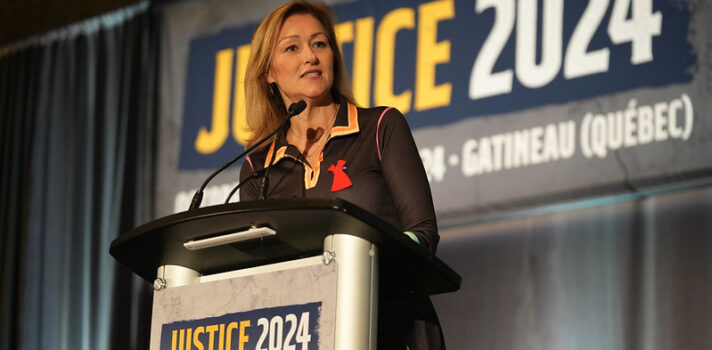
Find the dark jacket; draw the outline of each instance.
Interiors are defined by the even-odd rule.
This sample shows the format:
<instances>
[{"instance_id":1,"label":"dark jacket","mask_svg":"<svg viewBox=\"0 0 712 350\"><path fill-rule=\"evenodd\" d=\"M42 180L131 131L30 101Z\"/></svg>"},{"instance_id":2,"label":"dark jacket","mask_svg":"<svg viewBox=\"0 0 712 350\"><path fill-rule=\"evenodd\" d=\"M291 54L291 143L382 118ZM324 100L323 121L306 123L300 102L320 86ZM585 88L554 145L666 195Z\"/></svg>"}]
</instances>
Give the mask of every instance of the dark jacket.
<instances>
[{"instance_id":1,"label":"dark jacket","mask_svg":"<svg viewBox=\"0 0 712 350\"><path fill-rule=\"evenodd\" d=\"M417 149L406 120L397 109L382 107L366 109L358 108L342 99L329 139L323 148L317 164L309 164L296 147L287 143L283 136L278 144L273 143L249 155L243 165L240 174L240 181L246 181L240 191L240 201L257 199L261 180L248 180L253 173L262 169L271 161L272 151L276 147L276 162L270 171L265 198L287 198L296 197L319 198L337 197L351 202L375 214L403 232L412 232L421 246L434 253L439 239L429 184ZM420 297L407 300L380 300L378 341L380 349L445 349L438 320L429 298Z\"/></svg>"}]
</instances>

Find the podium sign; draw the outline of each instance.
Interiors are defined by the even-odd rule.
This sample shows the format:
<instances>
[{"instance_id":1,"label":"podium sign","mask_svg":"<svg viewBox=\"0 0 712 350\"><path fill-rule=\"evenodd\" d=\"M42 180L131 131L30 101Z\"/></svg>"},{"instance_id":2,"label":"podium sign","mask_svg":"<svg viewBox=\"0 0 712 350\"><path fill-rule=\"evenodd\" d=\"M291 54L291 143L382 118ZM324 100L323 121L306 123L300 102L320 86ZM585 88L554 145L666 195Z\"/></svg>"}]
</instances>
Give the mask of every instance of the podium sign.
<instances>
[{"instance_id":1,"label":"podium sign","mask_svg":"<svg viewBox=\"0 0 712 350\"><path fill-rule=\"evenodd\" d=\"M291 263L276 264L277 268L270 272L240 271L237 277L230 273L210 276L209 281L178 287L159 290L154 293L153 316L151 331L151 350L177 350L200 349L208 350L313 349L334 350L334 331L337 276L337 264L335 260L325 265L321 257L298 260L300 268Z\"/></svg>"}]
</instances>

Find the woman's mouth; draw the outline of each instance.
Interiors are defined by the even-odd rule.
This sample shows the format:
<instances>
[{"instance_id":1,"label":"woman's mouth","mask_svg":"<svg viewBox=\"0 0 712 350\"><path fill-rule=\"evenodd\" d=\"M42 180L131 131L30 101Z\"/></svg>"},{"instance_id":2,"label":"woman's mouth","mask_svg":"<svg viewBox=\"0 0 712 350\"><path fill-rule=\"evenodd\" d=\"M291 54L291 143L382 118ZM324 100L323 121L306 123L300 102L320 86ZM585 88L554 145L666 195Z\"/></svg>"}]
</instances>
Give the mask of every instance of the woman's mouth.
<instances>
[{"instance_id":1,"label":"woman's mouth","mask_svg":"<svg viewBox=\"0 0 712 350\"><path fill-rule=\"evenodd\" d=\"M312 77L316 77L321 75L321 72L319 71L310 71L305 73L300 77L305 78Z\"/></svg>"}]
</instances>

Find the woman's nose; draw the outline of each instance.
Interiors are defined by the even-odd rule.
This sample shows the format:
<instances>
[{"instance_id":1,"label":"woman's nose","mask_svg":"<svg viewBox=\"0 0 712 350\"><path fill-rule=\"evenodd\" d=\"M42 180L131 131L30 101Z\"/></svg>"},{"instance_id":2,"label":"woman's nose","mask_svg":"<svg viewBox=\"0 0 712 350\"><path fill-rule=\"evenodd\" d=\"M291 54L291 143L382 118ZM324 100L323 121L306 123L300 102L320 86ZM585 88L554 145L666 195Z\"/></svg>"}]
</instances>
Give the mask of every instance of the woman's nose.
<instances>
[{"instance_id":1,"label":"woman's nose","mask_svg":"<svg viewBox=\"0 0 712 350\"><path fill-rule=\"evenodd\" d=\"M315 65L319 64L319 60L318 56L313 48L309 47L309 49L305 51L305 63L309 63Z\"/></svg>"}]
</instances>

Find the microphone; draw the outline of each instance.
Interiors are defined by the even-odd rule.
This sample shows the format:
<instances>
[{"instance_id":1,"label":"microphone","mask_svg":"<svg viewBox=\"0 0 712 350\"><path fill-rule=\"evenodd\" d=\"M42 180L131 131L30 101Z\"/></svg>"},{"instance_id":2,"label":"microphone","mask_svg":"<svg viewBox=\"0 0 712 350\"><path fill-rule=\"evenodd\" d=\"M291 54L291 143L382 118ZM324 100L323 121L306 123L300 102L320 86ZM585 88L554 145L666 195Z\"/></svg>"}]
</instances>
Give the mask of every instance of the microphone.
<instances>
[{"instance_id":1,"label":"microphone","mask_svg":"<svg viewBox=\"0 0 712 350\"><path fill-rule=\"evenodd\" d=\"M254 172L247 178L243 181L239 182L238 183L231 191L227 197L224 204L228 204L230 200L232 197L241 186L252 180L257 179L262 177L266 170L266 168L264 168Z\"/></svg>"},{"instance_id":2,"label":"microphone","mask_svg":"<svg viewBox=\"0 0 712 350\"><path fill-rule=\"evenodd\" d=\"M277 144L279 144L280 137L283 133L281 131L277 136L275 142L275 146L272 150L270 161L263 175L258 195L258 199L265 199L265 193L267 188L268 180L269 173L272 167L275 162L275 157L277 148ZM290 105L289 109L289 115L292 116L296 115L300 113L305 109L307 105L305 101L301 100L297 102ZM286 124L282 124L279 129L284 128Z\"/></svg>"},{"instance_id":3,"label":"microphone","mask_svg":"<svg viewBox=\"0 0 712 350\"><path fill-rule=\"evenodd\" d=\"M288 114L285 119L276 129L256 143L210 174L195 193L192 199L188 210L192 210L198 208L202 201L204 191L210 181L218 174L244 156L251 152L260 145L273 136L283 128L292 117L302 112L306 107L306 102L302 100L292 104L288 109Z\"/></svg>"},{"instance_id":4,"label":"microphone","mask_svg":"<svg viewBox=\"0 0 712 350\"><path fill-rule=\"evenodd\" d=\"M290 118L299 114L307 107L307 103L303 100L299 101L291 104L288 109L288 113L289 117L287 118Z\"/></svg>"}]
</instances>

